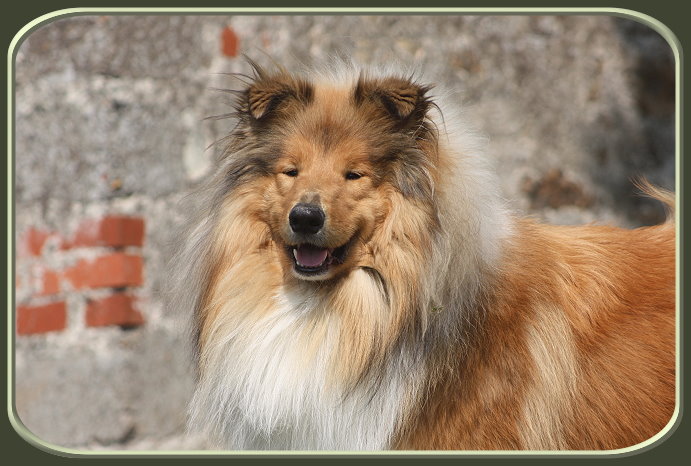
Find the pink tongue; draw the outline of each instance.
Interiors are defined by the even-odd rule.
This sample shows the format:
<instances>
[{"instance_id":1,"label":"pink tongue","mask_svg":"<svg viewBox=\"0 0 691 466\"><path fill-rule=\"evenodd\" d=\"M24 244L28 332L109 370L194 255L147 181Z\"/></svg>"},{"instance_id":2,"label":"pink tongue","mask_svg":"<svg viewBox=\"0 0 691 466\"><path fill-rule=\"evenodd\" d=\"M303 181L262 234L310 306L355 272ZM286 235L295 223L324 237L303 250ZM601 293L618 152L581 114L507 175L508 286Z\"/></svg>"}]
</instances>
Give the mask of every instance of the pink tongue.
<instances>
[{"instance_id":1,"label":"pink tongue","mask_svg":"<svg viewBox=\"0 0 691 466\"><path fill-rule=\"evenodd\" d=\"M299 245L296 250L296 259L301 265L309 267L315 267L321 265L326 259L328 253L327 249L317 247L309 245Z\"/></svg>"}]
</instances>

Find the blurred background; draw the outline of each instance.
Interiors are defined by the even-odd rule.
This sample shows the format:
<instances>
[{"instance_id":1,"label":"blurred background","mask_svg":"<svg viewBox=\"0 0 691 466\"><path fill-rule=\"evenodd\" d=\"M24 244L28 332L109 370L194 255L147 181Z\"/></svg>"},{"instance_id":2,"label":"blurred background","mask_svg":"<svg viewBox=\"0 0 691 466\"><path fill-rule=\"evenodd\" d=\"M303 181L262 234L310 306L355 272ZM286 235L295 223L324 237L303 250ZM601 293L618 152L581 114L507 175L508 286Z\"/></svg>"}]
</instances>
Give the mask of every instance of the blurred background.
<instances>
[{"instance_id":1,"label":"blurred background","mask_svg":"<svg viewBox=\"0 0 691 466\"><path fill-rule=\"evenodd\" d=\"M15 171L16 269L16 411L24 425L43 441L80 449L204 449L204 440L185 434L186 405L193 388L193 373L185 329L186 315L175 315L165 307L164 290L171 271L168 264L187 213L180 200L209 173L218 149L209 146L232 129L232 120L203 120L230 110L225 96L210 89L238 86L225 72L249 72L243 53L264 64L274 59L290 69L323 62L338 54L365 63L415 64L437 83L456 90L469 120L487 139L487 154L497 167L504 196L515 211L553 223L572 224L592 222L632 227L660 222L664 210L638 195L630 180L638 175L674 190L674 59L669 45L653 30L632 20L603 16L80 16L60 19L35 30L19 45L15 65L16 133Z\"/></svg>"}]
</instances>

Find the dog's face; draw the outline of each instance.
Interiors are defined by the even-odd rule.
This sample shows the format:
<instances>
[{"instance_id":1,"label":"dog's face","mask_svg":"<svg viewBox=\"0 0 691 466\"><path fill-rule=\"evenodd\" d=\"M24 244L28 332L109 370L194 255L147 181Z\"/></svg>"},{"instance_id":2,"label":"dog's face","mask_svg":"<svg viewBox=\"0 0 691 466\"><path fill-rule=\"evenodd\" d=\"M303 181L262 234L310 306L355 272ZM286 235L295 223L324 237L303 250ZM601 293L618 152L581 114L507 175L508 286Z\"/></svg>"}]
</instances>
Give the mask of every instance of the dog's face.
<instances>
[{"instance_id":1,"label":"dog's face","mask_svg":"<svg viewBox=\"0 0 691 466\"><path fill-rule=\"evenodd\" d=\"M396 190L412 199L431 195L430 177L427 171L430 162L431 129L425 117L430 103L425 97L426 89L403 79L368 80L361 78L358 82L342 84L306 82L284 74L269 76L260 72L254 83L245 91L240 108L244 115L239 132L240 140L251 141L252 155L247 161L262 165L260 181L264 202L261 218L269 227L273 239L282 251L281 259L284 269L300 280L324 280L336 277L355 267L370 266L372 260L369 239L390 211L390 191Z\"/></svg>"},{"instance_id":2,"label":"dog's face","mask_svg":"<svg viewBox=\"0 0 691 466\"><path fill-rule=\"evenodd\" d=\"M349 127L348 120L317 116L305 109L298 124L286 136L274 170L274 181L267 190L269 201L268 221L276 240L285 251L286 265L297 278L310 280L331 278L341 271L360 265L364 258L364 246L374 227L385 211L385 199L380 190L381 185L368 156L371 150L367 143L357 137L358 129ZM321 99L318 93L314 99Z\"/></svg>"}]
</instances>

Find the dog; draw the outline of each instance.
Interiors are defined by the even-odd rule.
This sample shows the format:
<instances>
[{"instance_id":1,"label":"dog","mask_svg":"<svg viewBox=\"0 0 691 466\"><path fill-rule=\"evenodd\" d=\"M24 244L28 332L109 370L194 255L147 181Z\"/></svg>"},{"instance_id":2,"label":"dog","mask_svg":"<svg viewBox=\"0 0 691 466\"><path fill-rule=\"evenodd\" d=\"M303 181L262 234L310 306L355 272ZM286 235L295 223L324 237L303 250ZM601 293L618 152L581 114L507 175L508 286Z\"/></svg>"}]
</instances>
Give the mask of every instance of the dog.
<instances>
[{"instance_id":1,"label":"dog","mask_svg":"<svg viewBox=\"0 0 691 466\"><path fill-rule=\"evenodd\" d=\"M629 230L604 226L550 226L515 215L505 206L477 139L446 106L450 99L432 97L432 88L404 74L363 71L347 65L338 70L293 74L277 65L266 69L252 62L253 70L242 89L232 90L236 123L213 176L200 195L204 207L193 224L185 250L180 256L182 284L178 304L193 313L197 386L189 407L191 429L200 430L221 449L280 450L610 450L632 446L653 437L672 421L675 405L675 222ZM647 192L673 208L673 194L648 185Z\"/></svg>"}]
</instances>

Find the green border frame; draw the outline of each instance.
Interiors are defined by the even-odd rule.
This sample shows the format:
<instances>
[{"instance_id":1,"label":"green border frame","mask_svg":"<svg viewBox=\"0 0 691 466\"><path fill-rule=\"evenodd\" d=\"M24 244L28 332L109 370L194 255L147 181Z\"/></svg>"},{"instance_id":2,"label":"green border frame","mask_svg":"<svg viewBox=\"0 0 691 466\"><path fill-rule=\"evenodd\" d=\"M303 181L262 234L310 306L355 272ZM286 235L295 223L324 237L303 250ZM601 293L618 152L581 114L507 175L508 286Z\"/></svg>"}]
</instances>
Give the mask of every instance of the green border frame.
<instances>
[{"instance_id":1,"label":"green border frame","mask_svg":"<svg viewBox=\"0 0 691 466\"><path fill-rule=\"evenodd\" d=\"M8 417L15 431L30 444L46 452L69 457L163 457L173 455L208 457L287 457L323 456L392 457L400 456L424 458L441 457L518 457L531 458L535 457L568 458L623 457L644 452L660 444L674 432L681 422L683 377L681 361L683 354L681 308L681 275L683 204L683 187L681 183L683 135L681 130L683 90L681 85L683 61L681 46L676 36L666 25L646 14L623 8L600 8L596 7L568 8L534 7L529 8L473 7L404 8L318 7L283 8L261 7L222 8L210 7L193 8L183 7L166 8L160 7L127 7L121 8L87 7L62 9L40 16L27 24L15 34L8 49L8 89L7 93L8 113L7 205L8 213L8 270L8 379ZM283 14L326 15L447 15L451 14L482 15L585 15L618 16L642 23L659 33L669 43L675 58L675 146L676 222L676 349L676 404L674 414L663 430L644 442L623 449L599 451L474 451L393 451L369 452L319 451L269 451L165 450L146 451L134 450L101 451L97 450L78 450L48 443L35 436L21 421L14 411L14 351L15 326L14 271L14 204L12 195L14 190L14 60L19 45L34 30L57 19L75 16L100 15L200 15L223 14L250 15Z\"/></svg>"}]
</instances>

